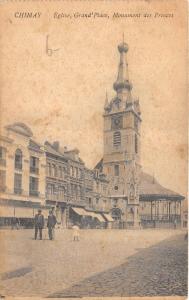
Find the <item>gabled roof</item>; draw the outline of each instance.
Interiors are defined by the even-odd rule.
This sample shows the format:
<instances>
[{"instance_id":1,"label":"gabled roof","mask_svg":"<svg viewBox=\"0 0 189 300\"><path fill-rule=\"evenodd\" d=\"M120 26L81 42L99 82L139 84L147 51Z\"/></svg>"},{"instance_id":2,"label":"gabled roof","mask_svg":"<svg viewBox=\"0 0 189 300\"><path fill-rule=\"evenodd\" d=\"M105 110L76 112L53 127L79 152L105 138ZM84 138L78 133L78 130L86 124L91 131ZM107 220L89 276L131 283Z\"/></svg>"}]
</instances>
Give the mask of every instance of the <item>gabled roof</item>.
<instances>
[{"instance_id":1,"label":"gabled roof","mask_svg":"<svg viewBox=\"0 0 189 300\"><path fill-rule=\"evenodd\" d=\"M29 145L29 149L31 149L37 151L41 151L41 145L35 141L31 139L30 138Z\"/></svg>"},{"instance_id":2,"label":"gabled roof","mask_svg":"<svg viewBox=\"0 0 189 300\"><path fill-rule=\"evenodd\" d=\"M102 171L103 167L103 159L101 159L96 165L94 168L95 169L99 169L97 170Z\"/></svg>"},{"instance_id":3,"label":"gabled roof","mask_svg":"<svg viewBox=\"0 0 189 300\"><path fill-rule=\"evenodd\" d=\"M56 150L54 148L47 140L45 143L44 149L45 147L45 152L46 152L55 156L59 156L57 157L64 158L65 159L64 155L59 152Z\"/></svg>"}]
</instances>

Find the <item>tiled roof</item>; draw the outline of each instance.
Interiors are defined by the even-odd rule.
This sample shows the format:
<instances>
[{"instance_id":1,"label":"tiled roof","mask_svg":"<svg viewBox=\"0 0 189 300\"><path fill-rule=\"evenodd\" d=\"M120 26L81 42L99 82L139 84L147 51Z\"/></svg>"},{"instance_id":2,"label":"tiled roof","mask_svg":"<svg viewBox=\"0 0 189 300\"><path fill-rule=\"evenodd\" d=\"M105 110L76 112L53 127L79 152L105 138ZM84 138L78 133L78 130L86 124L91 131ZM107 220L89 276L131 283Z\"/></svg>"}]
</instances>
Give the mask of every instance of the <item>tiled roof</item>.
<instances>
[{"instance_id":1,"label":"tiled roof","mask_svg":"<svg viewBox=\"0 0 189 300\"><path fill-rule=\"evenodd\" d=\"M160 185L158 181L152 176L144 172L141 172L141 175L139 189L140 200L147 200L162 199L179 200L184 200L184 197L181 195ZM103 163L103 159L101 159L95 167L95 168L100 169L102 169Z\"/></svg>"},{"instance_id":2,"label":"tiled roof","mask_svg":"<svg viewBox=\"0 0 189 300\"><path fill-rule=\"evenodd\" d=\"M64 157L63 154L62 154L55 150L49 142L45 142L45 151L48 153L55 155L55 156Z\"/></svg>"}]
</instances>

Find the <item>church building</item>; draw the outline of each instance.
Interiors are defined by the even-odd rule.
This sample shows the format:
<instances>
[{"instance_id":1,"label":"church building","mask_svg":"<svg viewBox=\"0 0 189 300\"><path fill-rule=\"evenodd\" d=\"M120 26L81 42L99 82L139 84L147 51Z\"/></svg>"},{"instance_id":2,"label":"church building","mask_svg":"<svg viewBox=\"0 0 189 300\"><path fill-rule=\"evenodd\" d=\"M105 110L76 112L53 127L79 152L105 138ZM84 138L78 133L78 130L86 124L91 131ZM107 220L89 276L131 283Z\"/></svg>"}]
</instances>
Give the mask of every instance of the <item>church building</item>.
<instances>
[{"instance_id":1,"label":"church building","mask_svg":"<svg viewBox=\"0 0 189 300\"><path fill-rule=\"evenodd\" d=\"M141 114L139 100L133 97L132 92L132 85L129 76L127 59L128 45L123 41L118 47L119 54L120 58L117 78L113 85L115 92L115 96L110 101L106 95L103 118L104 118L104 151L102 160L96 165L95 169L99 169L99 171L106 175L109 182L108 189L108 195L111 206L111 215L115 222L114 223L115 228L120 228L137 227L141 225L145 227L167 226L169 227L176 223L181 225L181 201L184 200L184 197L176 193L165 188L158 183L156 179L142 171L141 162L140 140L141 122Z\"/></svg>"}]
</instances>

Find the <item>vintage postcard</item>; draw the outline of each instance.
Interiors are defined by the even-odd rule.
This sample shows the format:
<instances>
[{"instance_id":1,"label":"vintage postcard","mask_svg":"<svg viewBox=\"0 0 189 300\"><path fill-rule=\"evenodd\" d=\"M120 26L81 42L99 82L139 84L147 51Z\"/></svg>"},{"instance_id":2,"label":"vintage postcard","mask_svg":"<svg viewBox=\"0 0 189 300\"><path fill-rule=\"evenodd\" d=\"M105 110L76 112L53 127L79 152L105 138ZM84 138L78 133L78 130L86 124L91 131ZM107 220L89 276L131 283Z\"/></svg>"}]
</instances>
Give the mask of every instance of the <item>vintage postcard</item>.
<instances>
[{"instance_id":1,"label":"vintage postcard","mask_svg":"<svg viewBox=\"0 0 189 300\"><path fill-rule=\"evenodd\" d=\"M73 298L86 298L165 299L187 299L187 280L188 211L187 200L187 117L187 1L181 0L35 0L0 0L0 189L0 298L10 299Z\"/></svg>"}]
</instances>

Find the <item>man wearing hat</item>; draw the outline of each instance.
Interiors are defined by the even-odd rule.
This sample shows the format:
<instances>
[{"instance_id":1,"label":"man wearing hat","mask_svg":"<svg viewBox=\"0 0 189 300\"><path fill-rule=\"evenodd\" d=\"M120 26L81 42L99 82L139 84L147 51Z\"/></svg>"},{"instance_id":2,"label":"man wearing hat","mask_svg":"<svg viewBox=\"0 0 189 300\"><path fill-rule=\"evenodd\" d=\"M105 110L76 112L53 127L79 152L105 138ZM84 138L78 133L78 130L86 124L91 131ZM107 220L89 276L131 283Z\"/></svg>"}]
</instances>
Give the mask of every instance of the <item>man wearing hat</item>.
<instances>
[{"instance_id":1,"label":"man wearing hat","mask_svg":"<svg viewBox=\"0 0 189 300\"><path fill-rule=\"evenodd\" d=\"M56 218L53 214L53 211L51 210L50 209L47 223L49 238L51 240L53 240L54 234L54 229L57 222Z\"/></svg>"},{"instance_id":2,"label":"man wearing hat","mask_svg":"<svg viewBox=\"0 0 189 300\"><path fill-rule=\"evenodd\" d=\"M41 209L38 209L38 212L35 216L35 240L37 239L38 231L39 231L40 240L42 240L42 230L44 226L44 217L41 212L42 212Z\"/></svg>"}]
</instances>

